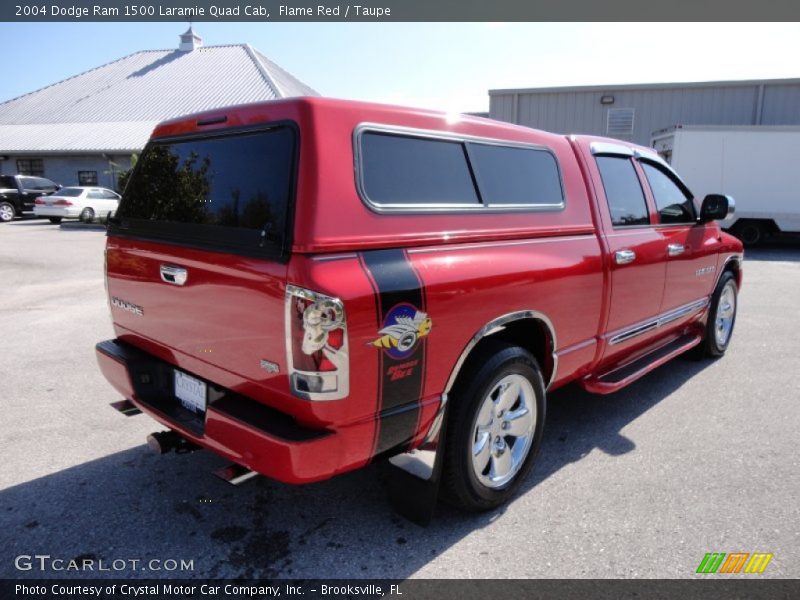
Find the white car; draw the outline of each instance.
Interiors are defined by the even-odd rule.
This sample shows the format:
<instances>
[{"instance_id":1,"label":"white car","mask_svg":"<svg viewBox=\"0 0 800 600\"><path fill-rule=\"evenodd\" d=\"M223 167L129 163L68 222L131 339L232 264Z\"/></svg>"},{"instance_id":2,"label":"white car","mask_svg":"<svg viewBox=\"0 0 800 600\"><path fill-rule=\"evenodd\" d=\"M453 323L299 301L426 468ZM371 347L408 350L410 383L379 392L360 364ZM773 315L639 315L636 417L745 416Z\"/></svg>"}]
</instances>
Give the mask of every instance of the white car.
<instances>
[{"instance_id":1,"label":"white car","mask_svg":"<svg viewBox=\"0 0 800 600\"><path fill-rule=\"evenodd\" d=\"M53 194L36 198L34 206L34 215L41 217L48 217L52 223L60 223L63 218L77 218L84 222L90 223L97 218L103 219L108 217L109 213L116 210L121 196L108 188L75 186L62 188Z\"/></svg>"}]
</instances>

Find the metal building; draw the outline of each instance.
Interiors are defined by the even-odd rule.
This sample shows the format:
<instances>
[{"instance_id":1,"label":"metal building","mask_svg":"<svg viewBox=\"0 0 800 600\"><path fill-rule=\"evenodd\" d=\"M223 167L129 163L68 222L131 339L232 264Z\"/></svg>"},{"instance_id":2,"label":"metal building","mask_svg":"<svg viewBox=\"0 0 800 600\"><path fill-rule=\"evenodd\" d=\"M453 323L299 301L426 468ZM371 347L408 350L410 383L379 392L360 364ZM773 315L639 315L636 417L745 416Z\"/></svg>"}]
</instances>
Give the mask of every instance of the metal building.
<instances>
[{"instance_id":1,"label":"metal building","mask_svg":"<svg viewBox=\"0 0 800 600\"><path fill-rule=\"evenodd\" d=\"M555 132L594 134L629 140L642 145L649 145L652 132L676 125L800 125L800 79L761 80L650 84L490 90L490 118Z\"/></svg>"},{"instance_id":2,"label":"metal building","mask_svg":"<svg viewBox=\"0 0 800 600\"><path fill-rule=\"evenodd\" d=\"M285 71L248 44L223 45L203 47L201 39L191 28L180 36L180 45L174 49L141 51L0 104L0 174L22 174L46 177L63 185L98 185L115 188L118 173L131 167L131 154L142 150L157 122L185 114L226 106L294 96L317 96L317 92Z\"/></svg>"}]
</instances>

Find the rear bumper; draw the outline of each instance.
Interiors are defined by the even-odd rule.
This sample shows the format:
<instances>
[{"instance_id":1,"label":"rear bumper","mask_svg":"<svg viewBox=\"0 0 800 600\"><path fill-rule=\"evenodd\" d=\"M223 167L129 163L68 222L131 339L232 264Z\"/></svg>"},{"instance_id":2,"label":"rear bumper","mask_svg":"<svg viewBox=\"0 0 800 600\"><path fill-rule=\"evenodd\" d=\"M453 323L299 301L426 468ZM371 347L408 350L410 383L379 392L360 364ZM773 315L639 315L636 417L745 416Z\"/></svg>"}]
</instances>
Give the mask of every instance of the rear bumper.
<instances>
[{"instance_id":1,"label":"rear bumper","mask_svg":"<svg viewBox=\"0 0 800 600\"><path fill-rule=\"evenodd\" d=\"M48 217L77 218L81 212L81 207L64 207L48 206L34 205L33 210L35 216Z\"/></svg>"},{"instance_id":2,"label":"rear bumper","mask_svg":"<svg viewBox=\"0 0 800 600\"><path fill-rule=\"evenodd\" d=\"M127 399L161 423L178 432L190 441L270 478L289 483L304 483L322 480L360 465L343 463L342 458L347 455L347 439L364 435L359 431L343 431L312 430L299 426L291 417L208 381L209 401L204 418L182 407L175 397L172 388L174 366L123 342L110 340L96 344L96 354L99 366L106 379Z\"/></svg>"}]
</instances>

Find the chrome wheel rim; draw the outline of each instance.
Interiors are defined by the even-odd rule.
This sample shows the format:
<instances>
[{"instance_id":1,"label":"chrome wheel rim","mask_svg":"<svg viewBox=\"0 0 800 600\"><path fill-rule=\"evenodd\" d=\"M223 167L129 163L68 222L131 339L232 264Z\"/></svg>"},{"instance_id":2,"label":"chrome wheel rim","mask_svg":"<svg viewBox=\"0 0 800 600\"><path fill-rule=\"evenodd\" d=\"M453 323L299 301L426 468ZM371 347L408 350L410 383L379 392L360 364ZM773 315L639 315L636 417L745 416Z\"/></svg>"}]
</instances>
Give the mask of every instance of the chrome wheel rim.
<instances>
[{"instance_id":1,"label":"chrome wheel rim","mask_svg":"<svg viewBox=\"0 0 800 600\"><path fill-rule=\"evenodd\" d=\"M4 221L8 221L12 220L14 216L14 212L12 208L7 205L2 205L0 208L0 220Z\"/></svg>"},{"instance_id":2,"label":"chrome wheel rim","mask_svg":"<svg viewBox=\"0 0 800 600\"><path fill-rule=\"evenodd\" d=\"M735 288L733 282L729 280L724 287L720 296L717 306L715 318L715 338L718 347L723 348L727 343L730 337L736 310L736 297Z\"/></svg>"},{"instance_id":3,"label":"chrome wheel rim","mask_svg":"<svg viewBox=\"0 0 800 600\"><path fill-rule=\"evenodd\" d=\"M497 489L509 484L521 468L531 448L537 417L536 396L532 385L529 380L519 374L510 374L498 381L483 401L477 413L473 426L472 444L470 450L473 471L479 482L488 488Z\"/></svg>"}]
</instances>

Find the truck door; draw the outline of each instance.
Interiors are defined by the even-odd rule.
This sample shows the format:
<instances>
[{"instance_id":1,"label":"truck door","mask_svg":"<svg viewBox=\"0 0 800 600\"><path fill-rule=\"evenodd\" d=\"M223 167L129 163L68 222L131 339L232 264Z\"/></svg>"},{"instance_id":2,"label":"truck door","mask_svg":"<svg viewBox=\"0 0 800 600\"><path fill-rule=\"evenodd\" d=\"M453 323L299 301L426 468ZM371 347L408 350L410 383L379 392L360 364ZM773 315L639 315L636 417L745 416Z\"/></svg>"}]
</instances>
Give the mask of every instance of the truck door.
<instances>
[{"instance_id":1,"label":"truck door","mask_svg":"<svg viewBox=\"0 0 800 600\"><path fill-rule=\"evenodd\" d=\"M646 188L652 196L657 212L658 223L655 228L665 247L666 281L660 313L667 314L672 323L677 326L697 315L713 288L716 278L715 270L719 244L721 240L719 228L716 223L701 224L697 223L697 208L694 203L692 194L672 170L658 162L640 156L638 161Z\"/></svg>"},{"instance_id":2,"label":"truck door","mask_svg":"<svg viewBox=\"0 0 800 600\"><path fill-rule=\"evenodd\" d=\"M627 146L600 143L592 145L593 160L589 161L591 174L598 197L599 216L607 245L611 288L607 323L603 337L606 347L602 360L605 365L611 363L624 354L629 354L636 347L646 345L657 334L651 325L657 317L662 298L666 268L663 239L653 226L651 211L634 164L633 153Z\"/></svg>"}]
</instances>

